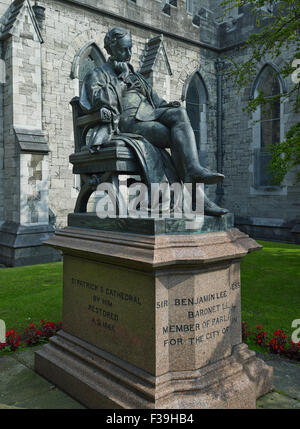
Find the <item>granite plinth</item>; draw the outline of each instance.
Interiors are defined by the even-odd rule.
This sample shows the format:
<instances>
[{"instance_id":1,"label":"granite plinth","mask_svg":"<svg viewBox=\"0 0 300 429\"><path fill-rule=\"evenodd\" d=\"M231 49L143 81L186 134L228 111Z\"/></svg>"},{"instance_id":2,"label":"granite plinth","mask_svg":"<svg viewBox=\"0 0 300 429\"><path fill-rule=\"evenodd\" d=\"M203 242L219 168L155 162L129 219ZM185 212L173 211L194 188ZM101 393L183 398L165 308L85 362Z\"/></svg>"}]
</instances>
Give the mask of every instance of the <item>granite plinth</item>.
<instances>
[{"instance_id":1,"label":"granite plinth","mask_svg":"<svg viewBox=\"0 0 300 429\"><path fill-rule=\"evenodd\" d=\"M272 370L242 344L241 333L240 276L240 259L250 251L261 247L245 234L234 228L221 232L186 234L143 235L74 227L67 227L50 239L48 244L62 251L64 256L63 329L49 344L36 353L35 369L41 374L90 408L255 408L255 399L272 389Z\"/></svg>"}]
</instances>

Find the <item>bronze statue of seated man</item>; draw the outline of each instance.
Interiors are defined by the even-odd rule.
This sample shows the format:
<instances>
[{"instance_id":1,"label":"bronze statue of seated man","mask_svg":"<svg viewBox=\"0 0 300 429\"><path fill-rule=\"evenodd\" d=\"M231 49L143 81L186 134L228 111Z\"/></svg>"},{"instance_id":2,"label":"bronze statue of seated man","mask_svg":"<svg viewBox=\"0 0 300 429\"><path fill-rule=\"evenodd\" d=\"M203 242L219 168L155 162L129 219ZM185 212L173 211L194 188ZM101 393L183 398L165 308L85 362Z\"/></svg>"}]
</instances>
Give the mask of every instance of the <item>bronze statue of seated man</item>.
<instances>
[{"instance_id":1,"label":"bronze statue of seated man","mask_svg":"<svg viewBox=\"0 0 300 429\"><path fill-rule=\"evenodd\" d=\"M135 71L129 62L131 58L132 44L130 32L124 28L115 27L106 34L105 41L105 48L110 56L108 62L88 73L84 80L80 98L80 104L83 110L88 113L92 113L100 109L106 113L106 119L110 120L121 133L128 133L140 135L147 139L151 144L160 148L170 148L172 160L180 179L184 183L195 183L214 184L224 179L223 175L209 170L200 165L194 132L191 125L185 108L177 101L169 103L159 97L150 84L142 75ZM205 214L219 216L228 213L228 210L221 208L205 197L204 203L205 207ZM107 136L100 127L94 133L92 140L92 150L97 150Z\"/></svg>"}]
</instances>

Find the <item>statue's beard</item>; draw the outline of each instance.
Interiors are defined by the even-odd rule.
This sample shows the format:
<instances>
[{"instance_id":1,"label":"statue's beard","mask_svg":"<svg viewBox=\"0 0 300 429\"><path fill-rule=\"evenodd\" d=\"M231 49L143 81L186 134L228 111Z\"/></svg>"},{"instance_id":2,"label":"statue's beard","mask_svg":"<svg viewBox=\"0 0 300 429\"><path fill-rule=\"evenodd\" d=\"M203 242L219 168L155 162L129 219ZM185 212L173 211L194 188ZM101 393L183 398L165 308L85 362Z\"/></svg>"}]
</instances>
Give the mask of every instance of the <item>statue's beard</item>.
<instances>
[{"instance_id":1,"label":"statue's beard","mask_svg":"<svg viewBox=\"0 0 300 429\"><path fill-rule=\"evenodd\" d=\"M130 70L132 67L133 66L129 65L129 61L119 61L115 60L112 56L111 58L110 56L109 61L112 65L114 70L118 76L121 75L125 76L129 74Z\"/></svg>"}]
</instances>

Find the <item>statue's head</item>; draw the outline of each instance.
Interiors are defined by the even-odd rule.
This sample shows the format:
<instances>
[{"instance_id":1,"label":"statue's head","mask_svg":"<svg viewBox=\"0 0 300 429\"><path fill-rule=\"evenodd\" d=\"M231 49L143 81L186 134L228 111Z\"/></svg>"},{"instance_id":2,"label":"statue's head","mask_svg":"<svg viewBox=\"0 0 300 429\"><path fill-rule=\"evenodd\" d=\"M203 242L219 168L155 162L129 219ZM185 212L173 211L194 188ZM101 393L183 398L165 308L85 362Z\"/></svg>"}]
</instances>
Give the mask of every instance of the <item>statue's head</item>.
<instances>
[{"instance_id":1,"label":"statue's head","mask_svg":"<svg viewBox=\"0 0 300 429\"><path fill-rule=\"evenodd\" d=\"M130 32L126 29L118 27L115 27L109 31L106 35L104 41L104 47L108 53L114 60L124 62L129 62L131 58L132 41Z\"/></svg>"}]
</instances>

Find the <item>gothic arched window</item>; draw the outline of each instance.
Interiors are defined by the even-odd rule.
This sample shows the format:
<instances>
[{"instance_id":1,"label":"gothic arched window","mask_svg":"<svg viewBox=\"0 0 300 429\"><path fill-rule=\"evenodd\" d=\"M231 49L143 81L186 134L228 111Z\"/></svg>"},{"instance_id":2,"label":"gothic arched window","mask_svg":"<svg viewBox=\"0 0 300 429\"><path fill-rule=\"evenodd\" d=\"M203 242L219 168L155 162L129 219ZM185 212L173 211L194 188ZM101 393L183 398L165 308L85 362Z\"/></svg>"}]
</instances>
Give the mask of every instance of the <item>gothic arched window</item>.
<instances>
[{"instance_id":1,"label":"gothic arched window","mask_svg":"<svg viewBox=\"0 0 300 429\"><path fill-rule=\"evenodd\" d=\"M76 90L76 95L80 95L83 80L87 73L97 67L100 66L106 62L105 58L100 49L97 45L95 41L89 41L82 47L76 55L73 62L71 72L71 79L77 79L78 83ZM73 189L77 192L80 190L81 184L79 175L74 175L74 182ZM92 130L90 130L86 138L87 142L90 137Z\"/></svg>"},{"instance_id":2,"label":"gothic arched window","mask_svg":"<svg viewBox=\"0 0 300 429\"><path fill-rule=\"evenodd\" d=\"M195 134L197 145L198 150L201 163L205 164L205 159L207 136L207 91L203 81L199 73L197 71L193 76L189 83L188 88L186 94L186 109L193 129Z\"/></svg>"},{"instance_id":3,"label":"gothic arched window","mask_svg":"<svg viewBox=\"0 0 300 429\"><path fill-rule=\"evenodd\" d=\"M261 92L268 103L259 106L253 118L258 121L256 126L257 130L257 136L258 140L256 144L255 169L255 182L256 186L270 186L274 185L274 179L269 169L269 165L271 158L271 154L268 148L270 145L280 141L281 139L281 103L278 97L275 101L273 97L282 93L283 87L281 78L276 69L272 66L268 64L262 69L256 80L253 92L253 97L257 97Z\"/></svg>"},{"instance_id":4,"label":"gothic arched window","mask_svg":"<svg viewBox=\"0 0 300 429\"><path fill-rule=\"evenodd\" d=\"M278 98L275 103L269 102L261 108L261 148L266 149L268 145L280 141L280 101ZM280 84L275 70L270 66L264 68L262 73L259 85L257 89L258 91L263 92L265 98L270 99L274 96L280 94Z\"/></svg>"},{"instance_id":5,"label":"gothic arched window","mask_svg":"<svg viewBox=\"0 0 300 429\"><path fill-rule=\"evenodd\" d=\"M186 0L186 11L191 14L192 14L193 10L193 4L192 0Z\"/></svg>"},{"instance_id":6,"label":"gothic arched window","mask_svg":"<svg viewBox=\"0 0 300 429\"><path fill-rule=\"evenodd\" d=\"M89 71L105 63L105 58L101 51L97 45L94 41L90 41L84 45L77 54L74 60L72 67L71 76L74 80L76 77L79 81L79 95L81 89L82 83L85 76Z\"/></svg>"}]
</instances>

